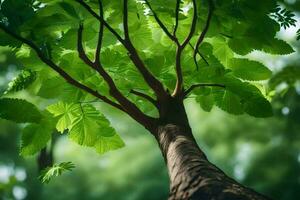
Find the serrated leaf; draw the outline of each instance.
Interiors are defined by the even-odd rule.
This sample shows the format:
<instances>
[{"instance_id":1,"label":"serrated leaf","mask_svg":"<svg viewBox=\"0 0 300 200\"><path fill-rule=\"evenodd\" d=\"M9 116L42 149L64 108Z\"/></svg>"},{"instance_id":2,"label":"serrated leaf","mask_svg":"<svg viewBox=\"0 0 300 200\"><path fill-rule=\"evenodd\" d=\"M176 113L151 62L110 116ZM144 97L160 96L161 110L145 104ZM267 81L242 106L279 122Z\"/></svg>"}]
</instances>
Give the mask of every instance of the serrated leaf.
<instances>
[{"instance_id":1,"label":"serrated leaf","mask_svg":"<svg viewBox=\"0 0 300 200\"><path fill-rule=\"evenodd\" d=\"M75 9L72 5L66 2L60 2L59 4L63 9L65 11L71 16L75 18L80 20L80 18Z\"/></svg>"},{"instance_id":2,"label":"serrated leaf","mask_svg":"<svg viewBox=\"0 0 300 200\"><path fill-rule=\"evenodd\" d=\"M273 116L273 112L272 107L269 101L261 96L257 95L256 95L247 101L245 101L243 106L246 113L247 113L252 116L260 118L270 117Z\"/></svg>"},{"instance_id":3,"label":"serrated leaf","mask_svg":"<svg viewBox=\"0 0 300 200\"><path fill-rule=\"evenodd\" d=\"M71 162L61 162L63 163L55 164L51 167L49 167L43 170L40 175L39 178L42 182L43 183L49 183L54 177L58 177L59 176L64 172L68 171L72 171L75 167L75 165Z\"/></svg>"},{"instance_id":4,"label":"serrated leaf","mask_svg":"<svg viewBox=\"0 0 300 200\"><path fill-rule=\"evenodd\" d=\"M8 85L8 87L5 93L14 92L16 92L25 89L32 83L36 80L36 73L31 70L22 70Z\"/></svg>"},{"instance_id":5,"label":"serrated leaf","mask_svg":"<svg viewBox=\"0 0 300 200\"><path fill-rule=\"evenodd\" d=\"M211 40L211 44L213 45L213 53L220 62L226 67L229 65L229 61L233 58L234 55L232 51L228 46L228 45L227 41L223 38L219 37L217 37Z\"/></svg>"},{"instance_id":6,"label":"serrated leaf","mask_svg":"<svg viewBox=\"0 0 300 200\"><path fill-rule=\"evenodd\" d=\"M269 101L261 94L260 90L253 85L250 84L246 82L243 82L237 79L227 77L225 80L223 80L227 90L238 96L241 100L241 102L243 106L244 111L250 115L256 117L269 117L273 115L272 107Z\"/></svg>"},{"instance_id":7,"label":"serrated leaf","mask_svg":"<svg viewBox=\"0 0 300 200\"><path fill-rule=\"evenodd\" d=\"M242 105L241 100L238 96L231 92L227 90L221 90L219 89L214 92L214 97L215 103L218 107L227 112L231 114L238 115L243 114L243 109Z\"/></svg>"},{"instance_id":8,"label":"serrated leaf","mask_svg":"<svg viewBox=\"0 0 300 200\"><path fill-rule=\"evenodd\" d=\"M285 41L274 38L273 40L270 40L268 45L263 46L262 50L267 53L278 55L285 55L290 54L295 52L293 48L287 43Z\"/></svg>"},{"instance_id":9,"label":"serrated leaf","mask_svg":"<svg viewBox=\"0 0 300 200\"><path fill-rule=\"evenodd\" d=\"M106 153L106 152L118 149L124 147L125 145L123 141L120 137L120 136L116 134L110 137L107 137L101 136L95 145L96 151L100 154Z\"/></svg>"},{"instance_id":10,"label":"serrated leaf","mask_svg":"<svg viewBox=\"0 0 300 200\"><path fill-rule=\"evenodd\" d=\"M21 148L20 153L22 156L26 156L33 155L37 153L45 147L46 147L48 142L51 138L52 134L55 129L55 122L56 122L48 112L43 112L43 118L39 124L32 124L28 125L22 130L21 141Z\"/></svg>"},{"instance_id":11,"label":"serrated leaf","mask_svg":"<svg viewBox=\"0 0 300 200\"><path fill-rule=\"evenodd\" d=\"M63 133L64 131L65 130L70 128L72 124L72 121L74 117L76 111L80 106L81 105L72 103L68 104L63 102L58 102L58 103L51 105L47 107L47 110L55 116L53 117L57 117L58 119L58 121L56 125L56 129L60 132Z\"/></svg>"},{"instance_id":12,"label":"serrated leaf","mask_svg":"<svg viewBox=\"0 0 300 200\"><path fill-rule=\"evenodd\" d=\"M236 58L230 60L230 68L232 69L233 73L235 76L245 80L256 81L269 79L271 77L272 73L269 69L262 64L256 61L252 61L247 59L240 59Z\"/></svg>"},{"instance_id":13,"label":"serrated leaf","mask_svg":"<svg viewBox=\"0 0 300 200\"><path fill-rule=\"evenodd\" d=\"M204 111L209 112L212 110L214 103L214 96L210 94L208 95L201 95L197 96L196 101L199 102L201 107Z\"/></svg>"},{"instance_id":14,"label":"serrated leaf","mask_svg":"<svg viewBox=\"0 0 300 200\"><path fill-rule=\"evenodd\" d=\"M58 103L48 106L47 110L54 115L53 116L58 118L58 121L56 125L57 130L61 132L67 129L69 130L69 138L74 141L80 145L84 146L95 147L97 151L101 153L123 147L124 144L120 137L116 134L115 130L111 127L109 121L95 108L89 104L72 103L58 102Z\"/></svg>"},{"instance_id":15,"label":"serrated leaf","mask_svg":"<svg viewBox=\"0 0 300 200\"><path fill-rule=\"evenodd\" d=\"M39 90L37 94L39 96L48 99L52 99L57 97L63 93L63 88L64 90L65 83L63 79L59 77L53 77L48 79L47 79L43 81Z\"/></svg>"},{"instance_id":16,"label":"serrated leaf","mask_svg":"<svg viewBox=\"0 0 300 200\"><path fill-rule=\"evenodd\" d=\"M239 38L234 38L229 40L228 45L234 52L240 55L246 55L255 49L252 48L254 47L249 46L249 43L253 43L253 40L250 38L245 39Z\"/></svg>"},{"instance_id":17,"label":"serrated leaf","mask_svg":"<svg viewBox=\"0 0 300 200\"><path fill-rule=\"evenodd\" d=\"M269 85L271 89L275 89L276 87L282 83L286 83L291 86L293 86L296 82L296 81L300 80L300 68L296 66L289 66L282 69L282 70L278 72L270 79L269 84Z\"/></svg>"},{"instance_id":18,"label":"serrated leaf","mask_svg":"<svg viewBox=\"0 0 300 200\"><path fill-rule=\"evenodd\" d=\"M26 100L20 99L3 98L1 99L0 100L0 118L1 118L17 122L18 123L29 123L27 122L35 123L39 123L42 118L42 116L38 109L31 103L27 102Z\"/></svg>"},{"instance_id":19,"label":"serrated leaf","mask_svg":"<svg viewBox=\"0 0 300 200\"><path fill-rule=\"evenodd\" d=\"M109 121L98 111L91 105L87 104L84 104L79 106L74 113L74 116L72 120L72 124L69 133L69 137L74 141L81 145L86 146L94 146L97 141L101 135L101 134L106 135L113 136L111 135L117 134L113 130L109 125ZM109 131L106 134L105 131Z\"/></svg>"}]
</instances>

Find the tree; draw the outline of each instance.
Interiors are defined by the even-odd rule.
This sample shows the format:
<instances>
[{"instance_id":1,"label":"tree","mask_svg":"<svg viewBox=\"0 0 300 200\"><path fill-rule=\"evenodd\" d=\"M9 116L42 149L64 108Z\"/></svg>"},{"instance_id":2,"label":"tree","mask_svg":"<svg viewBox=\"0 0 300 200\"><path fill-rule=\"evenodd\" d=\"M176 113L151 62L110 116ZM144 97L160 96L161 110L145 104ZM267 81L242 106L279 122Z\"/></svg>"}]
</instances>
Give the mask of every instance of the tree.
<instances>
[{"instance_id":1,"label":"tree","mask_svg":"<svg viewBox=\"0 0 300 200\"><path fill-rule=\"evenodd\" d=\"M33 155L46 147L55 131L68 134L69 138L83 146L94 147L98 153L102 153L123 147L124 143L105 117L92 103L96 101L100 101L113 108L128 115L148 130L158 142L169 171L170 181L170 199L266 199L268 198L236 182L209 161L195 142L184 106L184 100L192 94L206 112L216 106L231 114L240 115L245 113L255 117L268 117L272 115L272 108L264 93L264 86L262 80L267 80L271 75L271 71L261 63L247 59L246 55L255 49L272 54L291 54L293 50L287 43L275 37L280 28L295 25L293 14L277 6L276 1L270 0L263 1L253 0L249 1L213 0L198 1L194 0L143 0L139 1L79 0L3 0L0 11L1 45L11 47L25 68L11 84L4 97L0 99L0 117L20 123L30 123L23 129L21 155ZM23 99L11 98L12 93L24 89L42 98L55 100L54 104L37 103L33 104Z\"/></svg>"}]
</instances>

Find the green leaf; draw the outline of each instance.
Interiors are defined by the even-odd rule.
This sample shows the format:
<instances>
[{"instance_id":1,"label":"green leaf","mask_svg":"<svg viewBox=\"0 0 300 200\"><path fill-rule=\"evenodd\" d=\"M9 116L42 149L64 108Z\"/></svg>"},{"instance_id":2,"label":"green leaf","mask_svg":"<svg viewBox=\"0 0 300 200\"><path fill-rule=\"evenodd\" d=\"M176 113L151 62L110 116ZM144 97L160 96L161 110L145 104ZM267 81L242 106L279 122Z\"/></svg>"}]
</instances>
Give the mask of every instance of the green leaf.
<instances>
[{"instance_id":1,"label":"green leaf","mask_svg":"<svg viewBox=\"0 0 300 200\"><path fill-rule=\"evenodd\" d=\"M107 119L91 105L87 104L82 105L78 104L80 105L76 110L74 113L74 116L72 120L72 125L69 132L69 137L74 141L81 145L88 146L94 146L96 142L102 134L108 134L104 132L108 129L102 129L109 127L109 123ZM108 133L113 136L116 133L110 134L112 133ZM111 132L111 130L108 131Z\"/></svg>"},{"instance_id":2,"label":"green leaf","mask_svg":"<svg viewBox=\"0 0 300 200\"><path fill-rule=\"evenodd\" d=\"M273 112L272 107L269 101L264 98L263 97L258 95L254 95L252 98L247 101L246 100L243 106L245 111L245 112L252 116L259 118L262 118L269 117L273 116Z\"/></svg>"},{"instance_id":3,"label":"green leaf","mask_svg":"<svg viewBox=\"0 0 300 200\"><path fill-rule=\"evenodd\" d=\"M209 112L212 110L214 103L214 96L212 95L199 95L198 97L197 95L196 101L199 102L201 107L204 111Z\"/></svg>"},{"instance_id":4,"label":"green leaf","mask_svg":"<svg viewBox=\"0 0 300 200\"><path fill-rule=\"evenodd\" d=\"M47 99L51 99L56 98L63 93L64 85L65 87L65 82L62 78L58 77L53 77L40 82L42 82L42 83L40 88L37 94L39 96Z\"/></svg>"},{"instance_id":5,"label":"green leaf","mask_svg":"<svg viewBox=\"0 0 300 200\"><path fill-rule=\"evenodd\" d=\"M227 67L228 66L230 61L233 57L234 55L232 51L228 46L228 42L224 38L220 37L216 37L210 41L213 46L213 53L216 57L223 65Z\"/></svg>"},{"instance_id":6,"label":"green leaf","mask_svg":"<svg viewBox=\"0 0 300 200\"><path fill-rule=\"evenodd\" d=\"M269 79L271 77L272 73L269 69L262 64L256 61L252 61L247 59L239 59L235 58L230 60L230 68L232 69L233 73L235 76L245 80L256 81Z\"/></svg>"},{"instance_id":7,"label":"green leaf","mask_svg":"<svg viewBox=\"0 0 300 200\"><path fill-rule=\"evenodd\" d=\"M39 178L40 179L42 183L49 183L54 177L58 177L59 176L64 172L68 171L72 171L75 167L75 165L71 162L61 162L63 163L55 164L51 167L49 167L43 170L40 175Z\"/></svg>"},{"instance_id":8,"label":"green leaf","mask_svg":"<svg viewBox=\"0 0 300 200\"><path fill-rule=\"evenodd\" d=\"M22 156L26 156L33 155L37 153L47 146L48 141L51 139L52 134L55 129L55 122L56 122L48 112L43 112L43 118L39 124L32 124L28 125L22 130L21 141L21 148L20 153Z\"/></svg>"},{"instance_id":9,"label":"green leaf","mask_svg":"<svg viewBox=\"0 0 300 200\"><path fill-rule=\"evenodd\" d=\"M228 44L231 49L236 53L240 55L246 55L254 50L254 48L248 44L254 44L256 43L255 39L249 38L247 38L247 40L240 38L232 38L234 39L230 39Z\"/></svg>"},{"instance_id":10,"label":"green leaf","mask_svg":"<svg viewBox=\"0 0 300 200\"><path fill-rule=\"evenodd\" d=\"M242 105L241 100L237 95L227 90L222 90L218 89L214 94L215 103L218 107L227 112L231 114L238 115L243 114L243 109Z\"/></svg>"},{"instance_id":11,"label":"green leaf","mask_svg":"<svg viewBox=\"0 0 300 200\"><path fill-rule=\"evenodd\" d=\"M116 134L110 137L107 137L101 136L98 141L95 145L96 151L100 154L106 153L106 152L118 149L124 147L125 145L123 141L120 137L120 136Z\"/></svg>"},{"instance_id":12,"label":"green leaf","mask_svg":"<svg viewBox=\"0 0 300 200\"><path fill-rule=\"evenodd\" d=\"M62 102L58 102L58 103L51 105L47 107L47 110L55 116L53 117L57 117L58 119L58 121L56 125L56 129L60 132L63 133L64 131L65 130L70 128L72 124L72 121L74 117L76 111L80 106L79 104L75 104L73 103L69 104Z\"/></svg>"},{"instance_id":13,"label":"green leaf","mask_svg":"<svg viewBox=\"0 0 300 200\"><path fill-rule=\"evenodd\" d=\"M62 132L67 129L69 130L69 138L74 141L80 145L84 146L95 147L98 152L103 153L107 151L112 150L123 147L124 144L120 137L116 134L115 130L111 127L109 121L97 110L92 105L88 104L72 103L59 102L49 106L48 105L47 110L54 115L58 120L56 127L58 131Z\"/></svg>"},{"instance_id":14,"label":"green leaf","mask_svg":"<svg viewBox=\"0 0 300 200\"><path fill-rule=\"evenodd\" d=\"M32 71L33 70L25 69L27 70L23 70L9 83L8 88L6 91L6 93L12 92L16 92L27 88L27 87L31 85L31 83L35 81L36 79L36 72Z\"/></svg>"},{"instance_id":15,"label":"green leaf","mask_svg":"<svg viewBox=\"0 0 300 200\"><path fill-rule=\"evenodd\" d=\"M290 54L295 52L291 46L289 44L282 40L276 39L272 39L274 40L269 41L269 45L264 46L262 49L264 52L277 55L285 55Z\"/></svg>"},{"instance_id":16,"label":"green leaf","mask_svg":"<svg viewBox=\"0 0 300 200\"><path fill-rule=\"evenodd\" d=\"M38 109L31 103L27 102L26 100L20 99L4 98L0 99L0 118L1 118L17 122L18 123L28 123L26 122L39 123L42 118L42 116Z\"/></svg>"},{"instance_id":17,"label":"green leaf","mask_svg":"<svg viewBox=\"0 0 300 200\"><path fill-rule=\"evenodd\" d=\"M282 69L282 70L278 72L270 79L269 84L270 88L273 89L274 89L282 83L286 83L291 86L295 86L293 85L297 82L296 81L300 80L300 68L297 66L289 66Z\"/></svg>"},{"instance_id":18,"label":"green leaf","mask_svg":"<svg viewBox=\"0 0 300 200\"><path fill-rule=\"evenodd\" d=\"M71 16L79 20L80 20L80 18L75 9L72 5L66 2L60 2L59 4L63 9L65 11Z\"/></svg>"},{"instance_id":19,"label":"green leaf","mask_svg":"<svg viewBox=\"0 0 300 200\"><path fill-rule=\"evenodd\" d=\"M256 117L269 117L273 115L272 107L270 103L261 93L259 89L252 85L246 82L243 82L237 79L236 79L229 76L223 80L223 84L225 84L227 90L238 96L241 100L241 102L243 106L244 111L250 115Z\"/></svg>"}]
</instances>

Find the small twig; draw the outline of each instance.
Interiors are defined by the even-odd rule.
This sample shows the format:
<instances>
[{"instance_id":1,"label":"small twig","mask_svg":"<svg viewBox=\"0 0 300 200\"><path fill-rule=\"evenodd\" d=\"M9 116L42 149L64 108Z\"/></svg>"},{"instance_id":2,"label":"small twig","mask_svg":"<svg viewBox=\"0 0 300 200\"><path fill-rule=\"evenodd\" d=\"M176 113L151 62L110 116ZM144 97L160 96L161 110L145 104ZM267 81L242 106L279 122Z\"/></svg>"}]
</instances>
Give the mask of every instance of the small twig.
<instances>
[{"instance_id":1,"label":"small twig","mask_svg":"<svg viewBox=\"0 0 300 200\"><path fill-rule=\"evenodd\" d=\"M194 53L193 58L194 56L194 61L196 61L196 60L197 51L200 45L203 41L205 37L205 36L208 31L210 24L213 14L214 8L214 4L212 0L208 0L209 7L208 14L205 26L198 39L194 48ZM195 62L195 63L197 67L198 70L198 66L197 62Z\"/></svg>"},{"instance_id":2,"label":"small twig","mask_svg":"<svg viewBox=\"0 0 300 200\"><path fill-rule=\"evenodd\" d=\"M191 86L189 86L191 87L184 92L184 97L186 97L191 91L192 93L192 90L198 87L218 87L225 88L226 86L222 84L217 84L211 83L213 84L207 83L198 83L200 84L195 84Z\"/></svg>"},{"instance_id":3,"label":"small twig","mask_svg":"<svg viewBox=\"0 0 300 200\"><path fill-rule=\"evenodd\" d=\"M132 89L130 92L130 93L135 95L138 96L139 96L147 100L151 103L156 107L158 108L158 102L150 96L146 94Z\"/></svg>"},{"instance_id":4,"label":"small twig","mask_svg":"<svg viewBox=\"0 0 300 200\"><path fill-rule=\"evenodd\" d=\"M195 50L192 44L190 43L189 42L190 47L194 50L192 51L196 51L198 55L203 59L205 63L209 66L209 64L205 57L204 58L204 54L203 56L199 50L197 50L199 49ZM196 68L198 72L198 66L197 61L195 56L193 56L194 61L196 64Z\"/></svg>"},{"instance_id":5,"label":"small twig","mask_svg":"<svg viewBox=\"0 0 300 200\"><path fill-rule=\"evenodd\" d=\"M83 40L83 23L80 23L77 36L77 50L80 58L88 65L93 67L94 69L94 64L87 56L85 52L82 44Z\"/></svg>"},{"instance_id":6,"label":"small twig","mask_svg":"<svg viewBox=\"0 0 300 200\"><path fill-rule=\"evenodd\" d=\"M156 13L153 9L148 0L144 0L146 4L151 11L156 21L166 35L173 41L177 44L179 43L177 37L176 37L170 33L166 26L163 23L159 18Z\"/></svg>"},{"instance_id":7,"label":"small twig","mask_svg":"<svg viewBox=\"0 0 300 200\"><path fill-rule=\"evenodd\" d=\"M222 33L221 33L219 34L221 35L228 38L232 39L234 37L229 35L228 34Z\"/></svg>"},{"instance_id":8,"label":"small twig","mask_svg":"<svg viewBox=\"0 0 300 200\"><path fill-rule=\"evenodd\" d=\"M177 0L176 4L175 15L175 26L173 32L173 36L176 37L176 33L179 23L179 18L180 4L181 0Z\"/></svg>"},{"instance_id":9,"label":"small twig","mask_svg":"<svg viewBox=\"0 0 300 200\"><path fill-rule=\"evenodd\" d=\"M129 40L129 35L128 20L128 0L123 0L123 24L124 30L125 40Z\"/></svg>"},{"instance_id":10,"label":"small twig","mask_svg":"<svg viewBox=\"0 0 300 200\"><path fill-rule=\"evenodd\" d=\"M95 58L94 63L99 63L100 61L100 55L102 46L103 36L104 29L104 25L101 21L99 25L98 41L95 54ZM103 8L102 1L100 0L98 0L99 8L99 14L102 18L103 14Z\"/></svg>"}]
</instances>

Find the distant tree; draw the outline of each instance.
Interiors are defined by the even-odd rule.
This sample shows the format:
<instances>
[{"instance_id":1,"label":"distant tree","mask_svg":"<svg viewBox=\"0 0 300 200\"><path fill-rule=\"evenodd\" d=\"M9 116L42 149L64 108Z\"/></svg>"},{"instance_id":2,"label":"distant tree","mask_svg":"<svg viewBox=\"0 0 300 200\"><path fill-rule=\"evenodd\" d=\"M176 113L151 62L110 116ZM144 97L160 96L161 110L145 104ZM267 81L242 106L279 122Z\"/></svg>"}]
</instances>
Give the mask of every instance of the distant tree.
<instances>
[{"instance_id":1,"label":"distant tree","mask_svg":"<svg viewBox=\"0 0 300 200\"><path fill-rule=\"evenodd\" d=\"M23 129L21 154L25 156L37 153L46 147L55 131L66 133L71 140L83 146L94 147L98 153L102 153L123 147L124 143L101 112L91 104L100 101L128 115L148 130L157 141L168 168L170 179L170 199L266 199L268 198L236 182L209 161L195 142L184 106L184 100L193 94L203 110L209 111L216 106L227 112L235 115L248 114L255 117L272 117L272 108L264 93L264 86L262 81L270 78L271 72L268 68L259 62L247 59L245 55L255 50L280 55L294 53L293 49L285 42L275 37L281 26L285 28L295 25L294 14L279 7L274 0L215 0L113 0L39 0L5 0L1 2L0 17L0 45L10 47L25 68L11 84L0 100L0 117L20 123L30 123ZM44 99L52 99L56 102L42 109L23 99L9 98L12 93L24 89ZM46 179L74 167L69 163L63 163L45 172Z\"/></svg>"}]
</instances>

